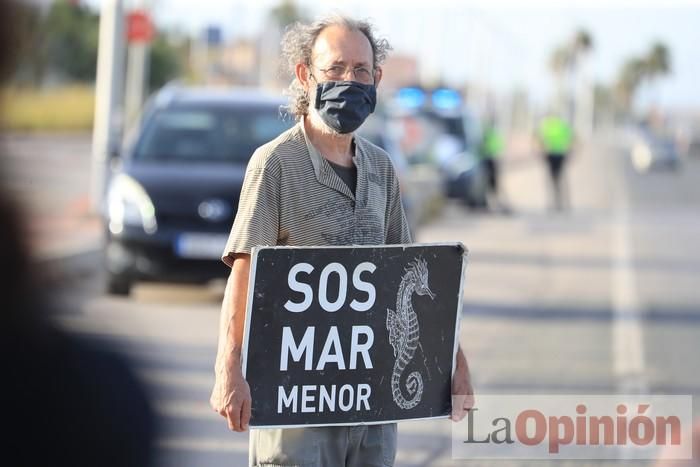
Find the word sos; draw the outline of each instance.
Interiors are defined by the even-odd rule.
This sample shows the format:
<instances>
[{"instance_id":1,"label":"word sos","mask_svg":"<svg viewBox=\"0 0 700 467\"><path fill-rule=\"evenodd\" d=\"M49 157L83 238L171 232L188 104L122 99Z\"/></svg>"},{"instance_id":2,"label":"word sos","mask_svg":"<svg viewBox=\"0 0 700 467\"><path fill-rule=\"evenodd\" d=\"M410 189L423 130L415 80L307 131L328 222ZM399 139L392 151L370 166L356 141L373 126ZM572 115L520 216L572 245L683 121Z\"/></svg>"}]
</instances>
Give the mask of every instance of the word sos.
<instances>
[{"instance_id":1,"label":"word sos","mask_svg":"<svg viewBox=\"0 0 700 467\"><path fill-rule=\"evenodd\" d=\"M345 305L348 292L349 277L348 272L342 264L334 262L324 267L319 277L317 290L318 294L318 302L322 309L328 312L336 312ZM309 283L310 275L314 270L314 266L308 263L298 263L291 268L288 275L288 286L293 291L303 294L304 298L301 302L287 301L284 306L286 310L296 313L307 311L314 300L314 287ZM356 311L367 311L374 305L376 298L376 289L372 283L365 281L362 277L363 273L373 274L377 267L372 262L364 262L357 265L352 273L352 286L357 290L367 294L367 299L361 302L356 299L351 300L350 307ZM329 298L329 280L332 275L336 275L338 279L338 291L332 291L331 296L336 297L332 302Z\"/></svg>"}]
</instances>

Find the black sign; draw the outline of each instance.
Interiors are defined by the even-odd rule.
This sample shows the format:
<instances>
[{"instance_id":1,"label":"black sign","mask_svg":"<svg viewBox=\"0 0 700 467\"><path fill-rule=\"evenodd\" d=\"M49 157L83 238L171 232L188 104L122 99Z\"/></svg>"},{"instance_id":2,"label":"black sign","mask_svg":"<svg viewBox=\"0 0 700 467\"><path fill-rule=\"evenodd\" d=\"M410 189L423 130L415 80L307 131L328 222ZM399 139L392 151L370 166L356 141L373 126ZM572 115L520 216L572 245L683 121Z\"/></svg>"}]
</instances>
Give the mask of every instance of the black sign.
<instances>
[{"instance_id":1,"label":"black sign","mask_svg":"<svg viewBox=\"0 0 700 467\"><path fill-rule=\"evenodd\" d=\"M451 385L461 305L465 250L462 244L416 245L409 246L304 248L282 247L256 249L253 253L244 345L244 372L252 394L252 427L264 427L357 424L444 417L451 412Z\"/></svg>"}]
</instances>

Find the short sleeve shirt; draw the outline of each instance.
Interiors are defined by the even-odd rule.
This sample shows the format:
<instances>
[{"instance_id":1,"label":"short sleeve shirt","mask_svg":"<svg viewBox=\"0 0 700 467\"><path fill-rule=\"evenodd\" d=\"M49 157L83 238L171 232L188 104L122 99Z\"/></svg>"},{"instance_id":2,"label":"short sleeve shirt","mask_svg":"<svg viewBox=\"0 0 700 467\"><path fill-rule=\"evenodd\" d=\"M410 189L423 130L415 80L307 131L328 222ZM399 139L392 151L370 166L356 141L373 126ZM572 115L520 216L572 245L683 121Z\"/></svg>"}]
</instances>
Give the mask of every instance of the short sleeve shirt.
<instances>
[{"instance_id":1,"label":"short sleeve shirt","mask_svg":"<svg viewBox=\"0 0 700 467\"><path fill-rule=\"evenodd\" d=\"M385 151L359 136L354 136L355 148L353 161L357 169L357 186L354 194L307 139L302 121L272 141L258 148L253 155L247 167L236 216L221 260L231 267L235 253L250 253L254 246L329 246L403 244L411 243L411 236L401 201L398 180L389 157Z\"/></svg>"}]
</instances>

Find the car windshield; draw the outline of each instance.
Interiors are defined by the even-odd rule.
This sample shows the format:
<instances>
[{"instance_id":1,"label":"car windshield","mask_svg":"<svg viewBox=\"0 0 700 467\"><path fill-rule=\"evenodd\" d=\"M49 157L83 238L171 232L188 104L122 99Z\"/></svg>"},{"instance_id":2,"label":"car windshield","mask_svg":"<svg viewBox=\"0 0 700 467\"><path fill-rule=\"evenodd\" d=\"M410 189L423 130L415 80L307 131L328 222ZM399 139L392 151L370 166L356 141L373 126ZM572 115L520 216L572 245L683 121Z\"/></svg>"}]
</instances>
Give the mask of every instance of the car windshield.
<instances>
[{"instance_id":1,"label":"car windshield","mask_svg":"<svg viewBox=\"0 0 700 467\"><path fill-rule=\"evenodd\" d=\"M277 107L268 107L210 108L169 108L157 111L146 126L135 151L135 159L145 161L246 163L256 148L273 139L294 124L294 119L288 116L282 117Z\"/></svg>"}]
</instances>

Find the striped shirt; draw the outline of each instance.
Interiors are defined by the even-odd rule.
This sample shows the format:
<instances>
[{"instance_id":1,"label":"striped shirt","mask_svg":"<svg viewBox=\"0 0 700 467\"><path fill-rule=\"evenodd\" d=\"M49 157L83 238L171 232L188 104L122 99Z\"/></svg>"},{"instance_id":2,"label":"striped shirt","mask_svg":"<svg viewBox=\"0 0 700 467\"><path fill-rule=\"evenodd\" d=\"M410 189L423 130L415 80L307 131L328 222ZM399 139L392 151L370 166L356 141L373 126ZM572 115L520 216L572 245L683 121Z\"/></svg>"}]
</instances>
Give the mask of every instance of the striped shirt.
<instances>
[{"instance_id":1,"label":"striped shirt","mask_svg":"<svg viewBox=\"0 0 700 467\"><path fill-rule=\"evenodd\" d=\"M357 186L354 194L307 139L302 121L273 140L257 149L248 164L236 216L222 259L230 267L233 263L233 255L237 253L249 254L254 246L330 246L400 244L411 243L411 237L401 201L398 180L387 153L363 138L354 135L355 148L353 160L357 170Z\"/></svg>"}]
</instances>

